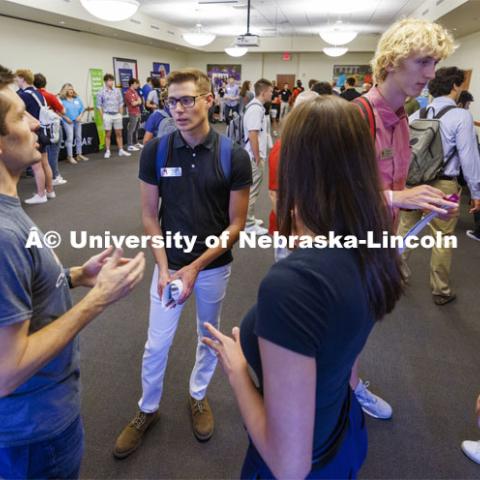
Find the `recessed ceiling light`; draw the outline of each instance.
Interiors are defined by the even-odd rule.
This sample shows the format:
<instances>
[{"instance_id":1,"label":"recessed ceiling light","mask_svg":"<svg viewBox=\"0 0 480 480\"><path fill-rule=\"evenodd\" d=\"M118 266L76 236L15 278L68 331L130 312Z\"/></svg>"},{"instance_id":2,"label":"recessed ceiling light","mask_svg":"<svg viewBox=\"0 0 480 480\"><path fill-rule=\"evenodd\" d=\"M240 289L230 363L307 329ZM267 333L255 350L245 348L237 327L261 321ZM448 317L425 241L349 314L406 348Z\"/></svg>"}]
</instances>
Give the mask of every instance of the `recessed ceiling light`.
<instances>
[{"instance_id":1,"label":"recessed ceiling light","mask_svg":"<svg viewBox=\"0 0 480 480\"><path fill-rule=\"evenodd\" d=\"M65 21L59 21L60 26L61 25L64 25L65 23Z\"/></svg>"}]
</instances>

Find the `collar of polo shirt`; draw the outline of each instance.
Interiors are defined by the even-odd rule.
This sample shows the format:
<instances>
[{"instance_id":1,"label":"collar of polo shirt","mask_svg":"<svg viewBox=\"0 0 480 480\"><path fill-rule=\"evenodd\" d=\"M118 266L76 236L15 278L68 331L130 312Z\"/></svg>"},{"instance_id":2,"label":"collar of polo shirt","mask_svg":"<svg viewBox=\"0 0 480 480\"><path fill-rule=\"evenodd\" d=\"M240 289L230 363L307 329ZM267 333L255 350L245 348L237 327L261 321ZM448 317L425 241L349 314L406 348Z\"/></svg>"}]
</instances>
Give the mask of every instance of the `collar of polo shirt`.
<instances>
[{"instance_id":1,"label":"collar of polo shirt","mask_svg":"<svg viewBox=\"0 0 480 480\"><path fill-rule=\"evenodd\" d=\"M202 146L209 150L213 150L215 145L215 131L211 128L204 141L195 147ZM184 139L179 131L177 130L174 137L173 142L173 147L177 149L184 147L191 148Z\"/></svg>"}]
</instances>

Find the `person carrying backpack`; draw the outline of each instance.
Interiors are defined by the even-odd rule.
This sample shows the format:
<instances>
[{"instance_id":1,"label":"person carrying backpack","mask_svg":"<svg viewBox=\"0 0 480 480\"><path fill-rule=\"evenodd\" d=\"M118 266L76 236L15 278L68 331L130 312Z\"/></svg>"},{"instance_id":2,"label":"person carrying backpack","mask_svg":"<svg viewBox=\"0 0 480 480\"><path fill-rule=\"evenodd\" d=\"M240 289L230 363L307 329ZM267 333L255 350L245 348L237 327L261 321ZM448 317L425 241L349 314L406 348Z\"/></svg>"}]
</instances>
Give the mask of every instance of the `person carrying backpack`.
<instances>
[{"instance_id":1,"label":"person carrying backpack","mask_svg":"<svg viewBox=\"0 0 480 480\"><path fill-rule=\"evenodd\" d=\"M434 99L428 107L412 114L409 118L411 137L412 157L407 184L413 187L421 183L426 183L442 191L446 196L460 193L460 188L457 179L461 168L471 193L473 204L470 213L480 212L480 156L477 145L473 118L467 110L457 107L456 100L460 93L465 76L464 71L456 67L445 67L439 69L429 84L429 90ZM449 279L452 259L452 249L447 247L439 248L435 246L432 250L431 259L430 282L434 303L440 306L452 302L456 297L451 288ZM433 235L453 235L459 216L447 219L436 218L429 224ZM422 210L402 211L400 217L399 235L404 235L422 216ZM406 263L410 252L404 252L403 256ZM407 276L410 272L406 267Z\"/></svg>"},{"instance_id":2,"label":"person carrying backpack","mask_svg":"<svg viewBox=\"0 0 480 480\"><path fill-rule=\"evenodd\" d=\"M151 248L156 262L150 293L150 313L148 335L142 366L142 394L136 414L117 438L113 453L118 458L125 458L137 449L146 431L158 418L168 354L185 303L194 291L197 308L196 328L198 333L196 360L190 379L190 387L187 402L191 417L194 436L200 441L208 441L214 433L214 418L206 394L217 364L217 358L214 351L202 343L202 339L207 333L203 322L219 325L221 309L231 271L232 255L231 251L245 225L251 179L251 168L247 153L224 136L217 133L208 122L208 111L213 102L209 77L205 73L193 68L172 72L168 78L168 96L166 102L177 125L177 131L149 142L141 153L139 177L141 188L142 218L146 234L158 236L176 233L194 241L191 249L176 244L168 248ZM162 301L175 279L180 280L182 289L176 302ZM218 237L227 231L226 244L211 248L206 243L207 237Z\"/></svg>"},{"instance_id":3,"label":"person carrying backpack","mask_svg":"<svg viewBox=\"0 0 480 480\"><path fill-rule=\"evenodd\" d=\"M46 148L51 143L46 129L39 128L37 132L38 137L39 149L41 153L41 161L32 165L32 169L34 174L37 192L30 198L24 201L28 204L38 204L45 203L56 196L53 186L53 177L52 170L49 164ZM21 98L25 104L26 111L33 117L39 121L41 127L48 122L45 118L48 114L46 110L48 108L45 100L41 93L33 86L34 76L32 71L27 69L18 69L15 73L15 81L19 89L17 93Z\"/></svg>"},{"instance_id":4,"label":"person carrying backpack","mask_svg":"<svg viewBox=\"0 0 480 480\"><path fill-rule=\"evenodd\" d=\"M175 122L170 113L168 106L164 106L166 107L161 109L153 112L148 118L145 124L145 133L143 139L143 145L145 145L151 140L156 137L160 138L161 137L170 133L176 130Z\"/></svg>"}]
</instances>

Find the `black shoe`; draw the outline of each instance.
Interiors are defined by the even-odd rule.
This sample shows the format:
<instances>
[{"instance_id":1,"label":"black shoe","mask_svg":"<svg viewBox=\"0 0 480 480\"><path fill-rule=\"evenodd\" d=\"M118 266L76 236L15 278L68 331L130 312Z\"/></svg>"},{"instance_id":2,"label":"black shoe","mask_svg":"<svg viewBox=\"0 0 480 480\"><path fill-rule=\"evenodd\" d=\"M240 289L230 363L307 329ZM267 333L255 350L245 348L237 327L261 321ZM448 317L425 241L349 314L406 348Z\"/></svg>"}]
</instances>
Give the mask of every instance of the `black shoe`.
<instances>
[{"instance_id":1,"label":"black shoe","mask_svg":"<svg viewBox=\"0 0 480 480\"><path fill-rule=\"evenodd\" d=\"M433 300L436 305L441 306L445 305L452 302L456 299L456 295L455 294L445 295L437 295L433 294Z\"/></svg>"}]
</instances>

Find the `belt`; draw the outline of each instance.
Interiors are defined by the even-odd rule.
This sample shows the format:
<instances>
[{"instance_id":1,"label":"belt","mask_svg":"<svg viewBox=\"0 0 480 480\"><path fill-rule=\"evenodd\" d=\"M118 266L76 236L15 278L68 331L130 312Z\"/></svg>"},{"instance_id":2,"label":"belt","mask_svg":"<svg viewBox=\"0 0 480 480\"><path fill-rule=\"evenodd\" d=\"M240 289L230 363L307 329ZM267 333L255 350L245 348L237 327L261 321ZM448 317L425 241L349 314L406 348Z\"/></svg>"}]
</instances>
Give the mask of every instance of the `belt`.
<instances>
[{"instance_id":1,"label":"belt","mask_svg":"<svg viewBox=\"0 0 480 480\"><path fill-rule=\"evenodd\" d=\"M120 113L121 112L105 112L105 114L114 115L116 115Z\"/></svg>"},{"instance_id":2,"label":"belt","mask_svg":"<svg viewBox=\"0 0 480 480\"><path fill-rule=\"evenodd\" d=\"M457 176L452 176L442 175L437 178L440 180L457 180Z\"/></svg>"}]
</instances>

